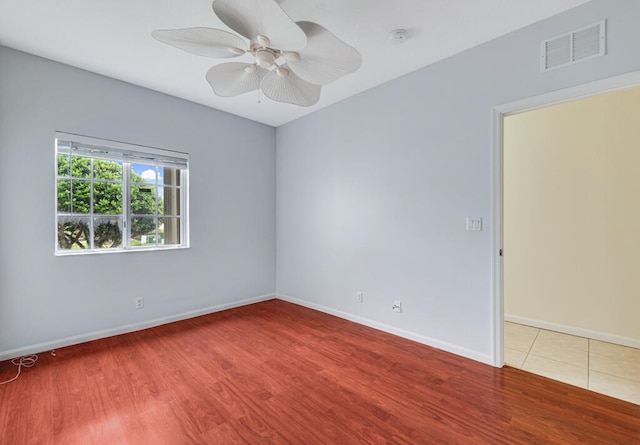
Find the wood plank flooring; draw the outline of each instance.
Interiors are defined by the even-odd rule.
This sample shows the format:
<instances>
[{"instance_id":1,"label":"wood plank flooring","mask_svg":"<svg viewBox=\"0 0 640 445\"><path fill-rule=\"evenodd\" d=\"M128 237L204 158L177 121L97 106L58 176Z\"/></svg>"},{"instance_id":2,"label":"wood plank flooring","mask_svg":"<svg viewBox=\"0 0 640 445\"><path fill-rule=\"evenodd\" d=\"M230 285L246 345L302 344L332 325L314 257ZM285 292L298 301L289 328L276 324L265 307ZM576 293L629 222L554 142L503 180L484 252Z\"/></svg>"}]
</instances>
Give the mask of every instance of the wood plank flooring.
<instances>
[{"instance_id":1,"label":"wood plank flooring","mask_svg":"<svg viewBox=\"0 0 640 445\"><path fill-rule=\"evenodd\" d=\"M389 444L640 444L640 406L510 368L498 369L287 302L272 300L137 332L60 349L55 357L43 352L34 368L25 369L17 381L0 386L0 444L45 444ZM0 382L15 375L15 367L6 361L0 364Z\"/></svg>"}]
</instances>

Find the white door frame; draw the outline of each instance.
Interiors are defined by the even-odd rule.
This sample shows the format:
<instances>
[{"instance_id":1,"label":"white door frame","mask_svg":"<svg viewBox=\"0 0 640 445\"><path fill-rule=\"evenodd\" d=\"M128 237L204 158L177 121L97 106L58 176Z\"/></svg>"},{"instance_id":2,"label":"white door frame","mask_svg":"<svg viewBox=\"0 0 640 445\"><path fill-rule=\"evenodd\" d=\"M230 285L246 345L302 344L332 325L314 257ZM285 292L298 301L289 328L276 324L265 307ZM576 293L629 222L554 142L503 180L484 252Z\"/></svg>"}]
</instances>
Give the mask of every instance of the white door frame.
<instances>
[{"instance_id":1,"label":"white door frame","mask_svg":"<svg viewBox=\"0 0 640 445\"><path fill-rule=\"evenodd\" d=\"M640 71L621 75L520 100L497 106L492 108L492 183L493 187L492 206L493 225L492 240L492 275L493 303L493 366L500 367L504 366L504 325L503 262L500 253L503 248L503 142L504 129L503 124L505 116L584 98L596 95L640 86ZM508 251L503 253L508 256Z\"/></svg>"}]
</instances>

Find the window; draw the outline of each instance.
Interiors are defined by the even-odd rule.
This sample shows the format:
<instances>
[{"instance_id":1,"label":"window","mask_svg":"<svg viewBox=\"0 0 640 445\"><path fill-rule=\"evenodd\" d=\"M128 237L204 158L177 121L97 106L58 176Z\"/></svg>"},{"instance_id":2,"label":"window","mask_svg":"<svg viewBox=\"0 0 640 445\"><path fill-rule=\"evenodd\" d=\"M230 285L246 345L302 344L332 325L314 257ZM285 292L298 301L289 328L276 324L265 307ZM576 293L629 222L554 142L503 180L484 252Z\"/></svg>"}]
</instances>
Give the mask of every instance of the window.
<instances>
[{"instance_id":1,"label":"window","mask_svg":"<svg viewBox=\"0 0 640 445\"><path fill-rule=\"evenodd\" d=\"M62 133L56 133L56 255L86 253L163 249L188 247L187 203L188 167L188 154Z\"/></svg>"}]
</instances>

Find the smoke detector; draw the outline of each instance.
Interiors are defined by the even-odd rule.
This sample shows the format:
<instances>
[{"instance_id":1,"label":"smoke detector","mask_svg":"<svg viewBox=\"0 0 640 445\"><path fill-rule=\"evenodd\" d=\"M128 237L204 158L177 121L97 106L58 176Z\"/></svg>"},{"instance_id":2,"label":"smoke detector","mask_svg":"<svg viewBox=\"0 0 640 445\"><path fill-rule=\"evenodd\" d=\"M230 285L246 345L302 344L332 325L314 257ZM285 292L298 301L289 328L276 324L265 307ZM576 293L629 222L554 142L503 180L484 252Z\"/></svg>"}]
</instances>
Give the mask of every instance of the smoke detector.
<instances>
[{"instance_id":1,"label":"smoke detector","mask_svg":"<svg viewBox=\"0 0 640 445\"><path fill-rule=\"evenodd\" d=\"M393 43L397 44L401 44L405 42L408 38L408 34L407 30L403 29L396 29L389 34L389 38Z\"/></svg>"}]
</instances>

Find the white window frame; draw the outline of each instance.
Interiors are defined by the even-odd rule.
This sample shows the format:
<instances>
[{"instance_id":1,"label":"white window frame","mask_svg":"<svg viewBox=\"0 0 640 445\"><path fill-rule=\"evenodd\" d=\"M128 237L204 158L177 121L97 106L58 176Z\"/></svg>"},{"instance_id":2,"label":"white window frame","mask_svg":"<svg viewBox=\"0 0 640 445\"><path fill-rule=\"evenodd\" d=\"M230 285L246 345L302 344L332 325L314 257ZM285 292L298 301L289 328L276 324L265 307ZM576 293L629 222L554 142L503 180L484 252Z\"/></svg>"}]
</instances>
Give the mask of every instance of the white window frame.
<instances>
[{"instance_id":1,"label":"white window frame","mask_svg":"<svg viewBox=\"0 0 640 445\"><path fill-rule=\"evenodd\" d=\"M54 236L55 256L132 252L168 250L189 248L189 157L187 153L108 140L61 132L55 132L54 174L54 209L55 215ZM63 178L58 176L58 154L77 155L93 159L108 160L114 160L122 163L122 233L123 239L121 248L60 249L58 241L58 219L64 212L58 212L58 180ZM155 243L151 245L139 246L131 246L131 226L130 221L139 215L132 213L131 202L131 164L142 164L156 167L156 180L157 178L157 167L165 167L180 170L180 185L172 188L179 189L180 212L177 217L180 221L180 244L171 244L167 245ZM89 214L81 214L89 217L92 228L94 223L93 204L94 182L93 174L88 180L91 185L91 210ZM157 219L164 216L159 214L157 199L155 214L143 215ZM151 186L157 191L161 186L157 181ZM156 225L156 240L158 234Z\"/></svg>"}]
</instances>

